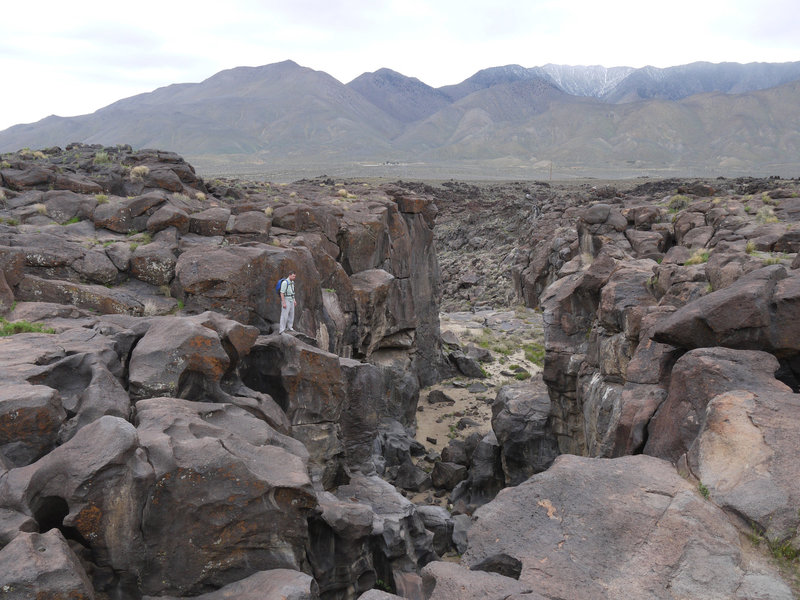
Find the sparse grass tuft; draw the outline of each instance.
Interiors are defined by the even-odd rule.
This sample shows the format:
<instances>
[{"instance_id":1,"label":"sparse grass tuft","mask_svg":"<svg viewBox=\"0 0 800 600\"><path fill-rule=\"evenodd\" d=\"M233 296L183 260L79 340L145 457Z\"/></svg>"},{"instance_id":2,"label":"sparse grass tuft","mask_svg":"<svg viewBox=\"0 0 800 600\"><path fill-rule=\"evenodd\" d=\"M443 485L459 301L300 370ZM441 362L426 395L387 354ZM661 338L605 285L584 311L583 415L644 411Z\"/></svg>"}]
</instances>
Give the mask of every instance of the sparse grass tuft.
<instances>
[{"instance_id":1,"label":"sparse grass tuft","mask_svg":"<svg viewBox=\"0 0 800 600\"><path fill-rule=\"evenodd\" d=\"M708 487L701 482L698 486L698 489L700 493L705 499L709 499L710 493Z\"/></svg>"},{"instance_id":2,"label":"sparse grass tuft","mask_svg":"<svg viewBox=\"0 0 800 600\"><path fill-rule=\"evenodd\" d=\"M756 250L756 246L754 242L750 239L746 244L745 250L748 255L750 255L754 254Z\"/></svg>"},{"instance_id":3,"label":"sparse grass tuft","mask_svg":"<svg viewBox=\"0 0 800 600\"><path fill-rule=\"evenodd\" d=\"M94 164L106 164L111 162L109 155L106 151L98 151L95 155L93 160Z\"/></svg>"},{"instance_id":4,"label":"sparse grass tuft","mask_svg":"<svg viewBox=\"0 0 800 600\"><path fill-rule=\"evenodd\" d=\"M523 346L526 359L536 365L542 367L544 363L545 353L545 349L543 345L536 343L533 343Z\"/></svg>"},{"instance_id":5,"label":"sparse grass tuft","mask_svg":"<svg viewBox=\"0 0 800 600\"><path fill-rule=\"evenodd\" d=\"M775 216L774 211L770 206L763 206L756 214L756 218L757 222L764 224L771 223L777 223L779 219Z\"/></svg>"},{"instance_id":6,"label":"sparse grass tuft","mask_svg":"<svg viewBox=\"0 0 800 600\"><path fill-rule=\"evenodd\" d=\"M130 172L130 179L133 180L142 179L149 174L150 170L146 165L139 165L132 168Z\"/></svg>"},{"instance_id":7,"label":"sparse grass tuft","mask_svg":"<svg viewBox=\"0 0 800 600\"><path fill-rule=\"evenodd\" d=\"M711 253L707 250L697 249L687 261L685 261L684 265L695 265L702 264L708 262Z\"/></svg>"},{"instance_id":8,"label":"sparse grass tuft","mask_svg":"<svg viewBox=\"0 0 800 600\"><path fill-rule=\"evenodd\" d=\"M96 193L95 198L98 204L103 204L108 203L109 199L108 195L104 194L97 194Z\"/></svg>"}]
</instances>

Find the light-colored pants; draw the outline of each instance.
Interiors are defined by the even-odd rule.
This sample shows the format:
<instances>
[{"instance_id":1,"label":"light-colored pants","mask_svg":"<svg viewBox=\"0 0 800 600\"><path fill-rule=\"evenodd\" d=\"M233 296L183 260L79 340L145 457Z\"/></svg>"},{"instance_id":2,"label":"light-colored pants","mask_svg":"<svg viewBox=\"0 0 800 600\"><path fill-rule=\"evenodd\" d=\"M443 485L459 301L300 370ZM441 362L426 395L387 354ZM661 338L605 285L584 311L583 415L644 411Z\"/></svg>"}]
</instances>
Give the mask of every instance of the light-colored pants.
<instances>
[{"instance_id":1,"label":"light-colored pants","mask_svg":"<svg viewBox=\"0 0 800 600\"><path fill-rule=\"evenodd\" d=\"M286 305L285 309L282 305L279 327L279 333L283 333L287 329L292 329L293 325L295 309L295 302L293 297L285 297Z\"/></svg>"}]
</instances>

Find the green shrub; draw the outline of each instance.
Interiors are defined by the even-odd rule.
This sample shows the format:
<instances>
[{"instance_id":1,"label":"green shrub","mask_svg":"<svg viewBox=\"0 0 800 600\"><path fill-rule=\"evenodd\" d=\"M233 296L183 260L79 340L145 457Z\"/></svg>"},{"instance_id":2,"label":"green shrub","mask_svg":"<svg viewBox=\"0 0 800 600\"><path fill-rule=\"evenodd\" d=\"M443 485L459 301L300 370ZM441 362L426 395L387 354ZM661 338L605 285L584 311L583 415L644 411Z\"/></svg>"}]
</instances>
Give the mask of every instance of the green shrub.
<instances>
[{"instance_id":1,"label":"green shrub","mask_svg":"<svg viewBox=\"0 0 800 600\"><path fill-rule=\"evenodd\" d=\"M754 242L750 239L746 244L745 250L748 255L752 255L756 251L756 247Z\"/></svg>"},{"instance_id":2,"label":"green shrub","mask_svg":"<svg viewBox=\"0 0 800 600\"><path fill-rule=\"evenodd\" d=\"M20 321L10 322L0 316L0 336L8 336L23 333L43 333L52 334L56 332L52 328L46 327L40 323L32 323L25 321Z\"/></svg>"},{"instance_id":3,"label":"green shrub","mask_svg":"<svg viewBox=\"0 0 800 600\"><path fill-rule=\"evenodd\" d=\"M108 195L104 194L97 194L96 193L95 198L98 203L99 204L103 204L108 203L109 199Z\"/></svg>"},{"instance_id":4,"label":"green shrub","mask_svg":"<svg viewBox=\"0 0 800 600\"><path fill-rule=\"evenodd\" d=\"M94 164L105 164L111 162L108 152L104 151L98 151L95 155L93 160Z\"/></svg>"},{"instance_id":5,"label":"green shrub","mask_svg":"<svg viewBox=\"0 0 800 600\"><path fill-rule=\"evenodd\" d=\"M674 194L670 199L668 203L669 211L675 213L688 207L691 201L690 197L680 194Z\"/></svg>"}]
</instances>

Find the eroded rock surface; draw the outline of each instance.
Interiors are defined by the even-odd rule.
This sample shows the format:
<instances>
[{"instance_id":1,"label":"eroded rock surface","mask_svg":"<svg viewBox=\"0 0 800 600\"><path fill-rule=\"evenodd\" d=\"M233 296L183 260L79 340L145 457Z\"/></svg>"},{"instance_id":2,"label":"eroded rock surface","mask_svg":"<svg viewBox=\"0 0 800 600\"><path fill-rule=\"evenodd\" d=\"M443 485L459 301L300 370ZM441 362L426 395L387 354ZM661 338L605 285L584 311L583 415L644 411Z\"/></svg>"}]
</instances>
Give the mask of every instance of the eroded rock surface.
<instances>
[{"instance_id":1,"label":"eroded rock surface","mask_svg":"<svg viewBox=\"0 0 800 600\"><path fill-rule=\"evenodd\" d=\"M476 565L494 556L507 555L522 563L518 582L549 598L628 598L632 596L655 598L694 597L735 599L746 580L758 576L767 578L772 589L781 591L771 597L791 598L791 592L776 572L763 565L751 565L746 553L741 550L739 533L721 509L704 499L692 484L681 478L668 462L644 456L609 459L591 459L564 455L549 469L518 486L503 490L495 500L478 509L469 536L469 546L463 560L466 565Z\"/></svg>"}]
</instances>

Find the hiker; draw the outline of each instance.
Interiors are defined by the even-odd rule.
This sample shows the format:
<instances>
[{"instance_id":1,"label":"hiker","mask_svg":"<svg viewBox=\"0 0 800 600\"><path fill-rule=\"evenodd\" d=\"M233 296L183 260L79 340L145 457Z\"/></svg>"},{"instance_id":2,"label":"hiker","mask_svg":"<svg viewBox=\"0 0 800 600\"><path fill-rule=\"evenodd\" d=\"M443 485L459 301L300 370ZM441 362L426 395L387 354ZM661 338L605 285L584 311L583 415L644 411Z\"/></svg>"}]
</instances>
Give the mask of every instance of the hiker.
<instances>
[{"instance_id":1,"label":"hiker","mask_svg":"<svg viewBox=\"0 0 800 600\"><path fill-rule=\"evenodd\" d=\"M280 334L287 330L293 332L293 323L296 304L295 295L295 282L296 274L293 270L287 277L283 279L280 286L281 310L279 329Z\"/></svg>"}]
</instances>

